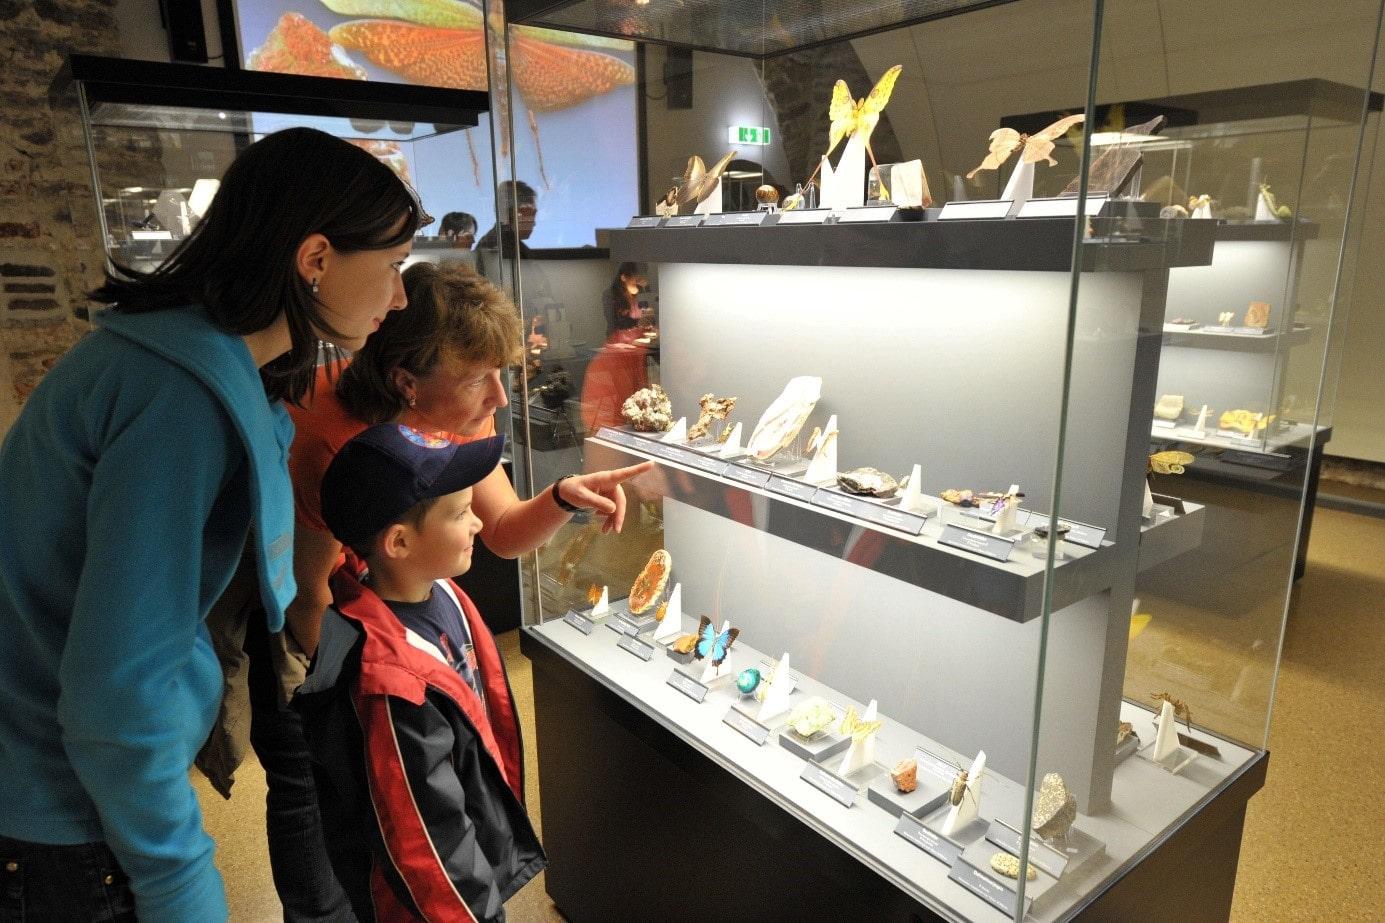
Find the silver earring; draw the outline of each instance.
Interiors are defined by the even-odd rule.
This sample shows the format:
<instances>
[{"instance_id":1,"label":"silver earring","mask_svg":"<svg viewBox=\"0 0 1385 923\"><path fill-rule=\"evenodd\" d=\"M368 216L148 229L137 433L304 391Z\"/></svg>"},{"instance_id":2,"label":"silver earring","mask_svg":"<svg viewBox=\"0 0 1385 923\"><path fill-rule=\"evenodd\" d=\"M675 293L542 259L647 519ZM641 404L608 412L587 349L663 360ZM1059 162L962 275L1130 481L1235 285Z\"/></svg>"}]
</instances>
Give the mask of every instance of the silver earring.
<instances>
[{"instance_id":1,"label":"silver earring","mask_svg":"<svg viewBox=\"0 0 1385 923\"><path fill-rule=\"evenodd\" d=\"M315 277L311 283L311 291L313 294L317 294L319 290L319 285L318 281Z\"/></svg>"}]
</instances>

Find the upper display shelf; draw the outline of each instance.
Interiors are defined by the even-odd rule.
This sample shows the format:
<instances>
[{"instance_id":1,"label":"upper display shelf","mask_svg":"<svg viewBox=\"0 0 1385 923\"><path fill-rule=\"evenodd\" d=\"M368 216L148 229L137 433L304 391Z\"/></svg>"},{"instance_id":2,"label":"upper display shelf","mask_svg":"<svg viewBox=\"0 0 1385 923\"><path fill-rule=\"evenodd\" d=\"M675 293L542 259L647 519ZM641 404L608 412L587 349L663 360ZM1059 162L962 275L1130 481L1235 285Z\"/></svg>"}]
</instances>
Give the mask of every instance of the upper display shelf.
<instances>
[{"instance_id":1,"label":"upper display shelf","mask_svg":"<svg viewBox=\"0 0 1385 923\"><path fill-rule=\"evenodd\" d=\"M971 269L1067 272L1072 268L1073 218L1033 218L860 224L633 228L610 230L609 247L618 259L654 262ZM1084 270L1133 271L1180 266L1210 265L1219 222L1145 219L1127 223L1127 219L1092 219L1095 236L1084 243Z\"/></svg>"},{"instance_id":2,"label":"upper display shelf","mask_svg":"<svg viewBox=\"0 0 1385 923\"><path fill-rule=\"evenodd\" d=\"M726 3L721 0L656 0L642 3L605 0L511 0L506 6L510 22L691 48L756 58L767 58L807 48L999 5L1013 0L865 0L848 4L819 0L763 0L759 3Z\"/></svg>"}]
</instances>

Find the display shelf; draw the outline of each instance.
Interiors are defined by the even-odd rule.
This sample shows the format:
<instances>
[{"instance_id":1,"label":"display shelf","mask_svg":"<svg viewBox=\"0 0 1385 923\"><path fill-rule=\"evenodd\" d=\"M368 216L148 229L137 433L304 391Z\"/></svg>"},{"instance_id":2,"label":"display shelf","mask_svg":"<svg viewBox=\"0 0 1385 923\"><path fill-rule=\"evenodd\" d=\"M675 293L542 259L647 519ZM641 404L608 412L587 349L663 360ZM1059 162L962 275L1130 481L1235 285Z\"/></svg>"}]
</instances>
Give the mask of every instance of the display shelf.
<instances>
[{"instance_id":1,"label":"display shelf","mask_svg":"<svg viewBox=\"0 0 1385 923\"><path fill-rule=\"evenodd\" d=\"M1152 426L1150 435L1151 440L1164 443L1177 442L1264 455L1282 454L1285 449L1308 449L1315 442L1320 445L1330 440L1333 427L1321 426L1315 428L1309 424L1295 423L1284 429L1278 429L1267 438L1249 439L1231 431L1209 429L1201 436L1191 426L1181 425L1170 428Z\"/></svg>"},{"instance_id":2,"label":"display shelf","mask_svg":"<svg viewBox=\"0 0 1385 923\"><path fill-rule=\"evenodd\" d=\"M649 717L753 790L862 862L914 900L952 919L1001 920L1007 917L948 877L950 867L894 833L897 818L862 794L847 808L799 778L806 763L772 739L759 746L723 722L723 715L742 698L728 682L715 687L700 704L670 687L666 681L678 665L660 650L646 663L620 649L615 633L599 629L586 636L556 618L525 630L524 641L532 658L537 643ZM1106 852L1067 875L1034 903L1029 919L1042 922L1070 919L1086 896L1111 884L1134 859L1141 858L1169 831L1248 771L1263 756L1194 728L1193 735L1220 748L1222 759L1200 758L1177 777L1138 756L1125 760L1115 771L1112 809L1097 816L1079 815L1075 827L1105 844ZM882 725L876 744L877 763L887 766L921 748L963 767L975 754L962 754L922 732L890 719L890 702L881 700ZM992 818L1016 825L1023 812L1023 785L988 767L982 788L981 823L968 829L964 846L979 840ZM840 711L862 703L795 670L800 680L793 702L820 695ZM730 672L776 660L778 655L757 650L741 638L729 653ZM1151 739L1152 711L1125 701L1119 719L1130 721L1144 741Z\"/></svg>"},{"instance_id":3,"label":"display shelf","mask_svg":"<svg viewBox=\"0 0 1385 923\"><path fill-rule=\"evenodd\" d=\"M1296 220L1253 221L1217 221L1216 240L1221 241L1300 241L1317 239L1320 231L1320 224L1300 219Z\"/></svg>"},{"instance_id":4,"label":"display shelf","mask_svg":"<svg viewBox=\"0 0 1385 923\"><path fill-rule=\"evenodd\" d=\"M1156 506L1156 515L1153 522L1142 525L1138 570L1143 571L1183 554L1201 547L1206 518L1206 506L1181 500L1184 511L1180 514L1167 507Z\"/></svg>"},{"instance_id":5,"label":"display shelf","mask_svg":"<svg viewBox=\"0 0 1385 923\"><path fill-rule=\"evenodd\" d=\"M606 429L587 439L589 454L594 446L622 455L602 464L626 465L649 459L696 477L665 480L669 497L729 519L741 519L745 503L730 501L732 495L771 507L764 516L756 515L756 527L799 544L837 556L846 537L845 531L826 528L834 522L877 533L885 547L870 567L878 572L1023 624L1042 615L1045 546L1030 546L1019 533L1009 560L997 561L939 543L945 525L982 530L986 525L935 497L924 498L942 511L925 522L922 535L914 535L733 479L699 465L726 465L693 450L637 438L632 445L613 441L613 431ZM1112 544L1106 541L1100 549L1088 549L1065 541L1066 557L1055 570L1052 603L1056 610L1106 589L1114 578ZM881 502L882 510L895 509ZM810 491L818 489L799 481Z\"/></svg>"},{"instance_id":6,"label":"display shelf","mask_svg":"<svg viewBox=\"0 0 1385 923\"><path fill-rule=\"evenodd\" d=\"M1026 219L933 221L862 224L630 228L609 230L609 246L615 259L634 261L809 266L890 267L1069 272L1072 268L1073 218L1036 218ZM1082 243L1085 271L1133 271L1210 264L1217 231L1215 222L1151 220L1138 221L1142 237L1089 238ZM1125 227L1124 219L1092 219L1098 233Z\"/></svg>"},{"instance_id":7,"label":"display shelf","mask_svg":"<svg viewBox=\"0 0 1385 923\"><path fill-rule=\"evenodd\" d=\"M1270 331L1260 334L1255 334L1199 329L1186 330L1170 329L1166 326L1163 332L1164 347L1182 347L1273 352L1285 346L1291 346L1306 342L1312 338L1312 329L1305 327L1299 327L1283 332Z\"/></svg>"}]
</instances>

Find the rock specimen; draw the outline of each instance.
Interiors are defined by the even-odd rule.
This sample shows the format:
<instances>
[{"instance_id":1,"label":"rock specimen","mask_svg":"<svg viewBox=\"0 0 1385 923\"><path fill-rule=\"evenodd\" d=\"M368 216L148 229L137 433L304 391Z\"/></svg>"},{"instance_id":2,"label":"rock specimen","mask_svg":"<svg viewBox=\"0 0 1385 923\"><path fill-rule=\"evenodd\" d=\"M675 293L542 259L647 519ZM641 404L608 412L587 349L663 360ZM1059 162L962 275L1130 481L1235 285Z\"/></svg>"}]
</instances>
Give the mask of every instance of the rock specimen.
<instances>
[{"instance_id":1,"label":"rock specimen","mask_svg":"<svg viewBox=\"0 0 1385 923\"><path fill-rule=\"evenodd\" d=\"M687 441L692 442L705 436L709 432L711 424L714 420L725 420L734 407L737 397L717 398L712 394L708 393L701 396L699 400L700 410L699 417L696 423L687 430Z\"/></svg>"},{"instance_id":2,"label":"rock specimen","mask_svg":"<svg viewBox=\"0 0 1385 923\"><path fill-rule=\"evenodd\" d=\"M917 771L917 761L912 758L907 758L897 763L891 772L891 777L898 791L902 793L910 793L916 790L918 786Z\"/></svg>"},{"instance_id":3,"label":"rock specimen","mask_svg":"<svg viewBox=\"0 0 1385 923\"><path fill-rule=\"evenodd\" d=\"M813 376L800 376L790 380L783 391L762 415L747 443L747 450L757 460L766 461L791 443L801 430L821 396L821 378Z\"/></svg>"},{"instance_id":4,"label":"rock specimen","mask_svg":"<svg viewBox=\"0 0 1385 923\"><path fill-rule=\"evenodd\" d=\"M1056 773L1048 773L1043 778L1040 789L1035 800L1032 816L1032 825L1035 832L1045 839L1061 838L1066 835L1076 818L1077 813L1075 797L1068 791L1060 774Z\"/></svg>"},{"instance_id":5,"label":"rock specimen","mask_svg":"<svg viewBox=\"0 0 1385 923\"><path fill-rule=\"evenodd\" d=\"M1017 857L1005 852L998 852L991 857L990 862L992 869L1001 875L1013 879L1017 879L1019 874L1019 861ZM1029 865L1026 870L1026 881L1036 880L1037 874L1033 865Z\"/></svg>"},{"instance_id":6,"label":"rock specimen","mask_svg":"<svg viewBox=\"0 0 1385 923\"><path fill-rule=\"evenodd\" d=\"M812 738L835 722L836 714L832 707L822 698L814 697L797 706L788 717L788 725L795 734L804 739Z\"/></svg>"},{"instance_id":7,"label":"rock specimen","mask_svg":"<svg viewBox=\"0 0 1385 923\"><path fill-rule=\"evenodd\" d=\"M635 392L623 402L621 410L622 416L635 430L643 432L663 432L669 429L673 423L671 403L668 396L658 384Z\"/></svg>"},{"instance_id":8,"label":"rock specimen","mask_svg":"<svg viewBox=\"0 0 1385 923\"><path fill-rule=\"evenodd\" d=\"M898 482L889 474L871 467L861 467L837 474L837 484L850 493L886 498L892 496L899 488Z\"/></svg>"},{"instance_id":9,"label":"rock specimen","mask_svg":"<svg viewBox=\"0 0 1385 923\"><path fill-rule=\"evenodd\" d=\"M1157 418L1170 421L1177 421L1183 412L1185 400L1182 395L1167 394L1160 397L1156 403L1154 410L1154 414Z\"/></svg>"},{"instance_id":10,"label":"rock specimen","mask_svg":"<svg viewBox=\"0 0 1385 923\"><path fill-rule=\"evenodd\" d=\"M1266 302L1250 302L1244 318L1243 327L1264 329L1269 326L1270 310L1270 304Z\"/></svg>"},{"instance_id":11,"label":"rock specimen","mask_svg":"<svg viewBox=\"0 0 1385 923\"><path fill-rule=\"evenodd\" d=\"M698 634L683 634L674 640L670 647L675 653L688 655L692 654L696 646L698 639Z\"/></svg>"},{"instance_id":12,"label":"rock specimen","mask_svg":"<svg viewBox=\"0 0 1385 923\"><path fill-rule=\"evenodd\" d=\"M629 595L629 609L632 614L642 614L652 607L661 595L666 585L671 568L671 557L663 548L654 552L634 582Z\"/></svg>"}]
</instances>

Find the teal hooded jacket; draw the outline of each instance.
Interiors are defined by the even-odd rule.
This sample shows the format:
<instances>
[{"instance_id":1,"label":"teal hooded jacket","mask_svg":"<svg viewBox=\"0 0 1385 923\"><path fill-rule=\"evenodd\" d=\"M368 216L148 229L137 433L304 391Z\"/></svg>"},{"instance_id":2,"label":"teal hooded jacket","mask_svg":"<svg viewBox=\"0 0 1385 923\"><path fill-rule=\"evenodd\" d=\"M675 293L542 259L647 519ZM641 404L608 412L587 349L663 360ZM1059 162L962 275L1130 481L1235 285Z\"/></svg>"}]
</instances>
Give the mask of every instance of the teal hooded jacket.
<instances>
[{"instance_id":1,"label":"teal hooded jacket","mask_svg":"<svg viewBox=\"0 0 1385 923\"><path fill-rule=\"evenodd\" d=\"M292 495L286 467L293 426L282 406L268 401L252 356L241 337L219 332L198 308L134 314L102 312L95 329L64 356L39 384L0 449L0 799L0 835L57 845L105 840L129 877L142 923L225 920L227 912L223 887L187 772L217 713L223 685L203 619L228 583L248 539L254 546L270 630L278 630L295 589L292 572Z\"/></svg>"}]
</instances>

